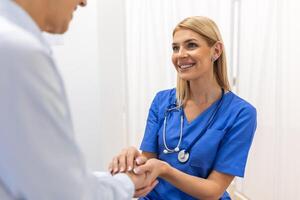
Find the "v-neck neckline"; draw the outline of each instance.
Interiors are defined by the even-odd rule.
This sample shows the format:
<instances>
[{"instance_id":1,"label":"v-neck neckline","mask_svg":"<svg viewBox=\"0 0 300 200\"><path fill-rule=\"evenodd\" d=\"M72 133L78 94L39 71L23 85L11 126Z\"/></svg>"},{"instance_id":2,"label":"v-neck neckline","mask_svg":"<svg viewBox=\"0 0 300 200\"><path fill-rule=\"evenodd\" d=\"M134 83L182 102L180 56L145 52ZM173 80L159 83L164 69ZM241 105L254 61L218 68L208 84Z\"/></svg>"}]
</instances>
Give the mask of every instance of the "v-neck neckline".
<instances>
[{"instance_id":1,"label":"v-neck neckline","mask_svg":"<svg viewBox=\"0 0 300 200\"><path fill-rule=\"evenodd\" d=\"M186 116L186 114L184 110L185 109L182 109L184 120L184 124L185 124L189 126L195 123L195 121L199 121L200 120L198 119L203 117L213 109L211 108L215 108L216 107L218 102L220 101L221 97L220 97L209 106L200 113L193 119L190 121L189 122ZM225 92L223 98L224 99L227 94L231 92L229 91L227 92Z\"/></svg>"},{"instance_id":2,"label":"v-neck neckline","mask_svg":"<svg viewBox=\"0 0 300 200\"><path fill-rule=\"evenodd\" d=\"M215 107L217 102L218 102L218 100L214 102L200 113L193 119L190 121L187 119L186 114L183 108L182 110L184 118L184 120L185 124L189 126L196 122L197 121L204 116L210 111L212 107Z\"/></svg>"}]
</instances>

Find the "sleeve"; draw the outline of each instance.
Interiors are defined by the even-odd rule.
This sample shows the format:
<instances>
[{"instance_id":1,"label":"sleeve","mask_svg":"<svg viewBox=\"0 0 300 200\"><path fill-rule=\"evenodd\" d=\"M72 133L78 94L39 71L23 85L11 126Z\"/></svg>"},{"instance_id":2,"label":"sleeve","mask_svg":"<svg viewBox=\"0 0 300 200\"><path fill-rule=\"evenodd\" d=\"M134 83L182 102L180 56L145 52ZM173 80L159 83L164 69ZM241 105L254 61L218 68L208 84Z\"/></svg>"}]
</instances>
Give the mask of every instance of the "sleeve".
<instances>
[{"instance_id":1,"label":"sleeve","mask_svg":"<svg viewBox=\"0 0 300 200\"><path fill-rule=\"evenodd\" d=\"M158 105L160 101L159 100L159 94L161 93L157 93L150 107L148 115L146 127L144 135L140 148L141 150L146 152L157 153L158 149L158 140L159 120L159 110Z\"/></svg>"},{"instance_id":2,"label":"sleeve","mask_svg":"<svg viewBox=\"0 0 300 200\"><path fill-rule=\"evenodd\" d=\"M94 172L94 176L97 178L95 186L95 191L98 191L97 198L97 199L114 200L125 200L129 199L131 200L134 194L134 185L130 179L126 174L120 173L113 176L111 176L111 174L107 172Z\"/></svg>"},{"instance_id":3,"label":"sleeve","mask_svg":"<svg viewBox=\"0 0 300 200\"><path fill-rule=\"evenodd\" d=\"M256 127L257 122L256 121L256 111L254 107L248 106L240 111L238 115L234 124L225 135L220 145L215 162L214 167L215 170L224 173L232 175L237 176L243 177L244 175L248 154L253 138Z\"/></svg>"},{"instance_id":4,"label":"sleeve","mask_svg":"<svg viewBox=\"0 0 300 200\"><path fill-rule=\"evenodd\" d=\"M129 177L123 174L115 176L96 176L87 171L84 160L78 147L73 137L73 132L63 88L56 73L53 59L48 54L37 48L29 48L32 43L27 43L23 47L17 40L15 45L5 45L0 42L0 61L1 65L0 82L0 89L1 93L0 104L0 180L8 192L12 195L14 199L47 200L81 200L85 199L94 200L127 200L131 199L134 191L134 186Z\"/></svg>"}]
</instances>

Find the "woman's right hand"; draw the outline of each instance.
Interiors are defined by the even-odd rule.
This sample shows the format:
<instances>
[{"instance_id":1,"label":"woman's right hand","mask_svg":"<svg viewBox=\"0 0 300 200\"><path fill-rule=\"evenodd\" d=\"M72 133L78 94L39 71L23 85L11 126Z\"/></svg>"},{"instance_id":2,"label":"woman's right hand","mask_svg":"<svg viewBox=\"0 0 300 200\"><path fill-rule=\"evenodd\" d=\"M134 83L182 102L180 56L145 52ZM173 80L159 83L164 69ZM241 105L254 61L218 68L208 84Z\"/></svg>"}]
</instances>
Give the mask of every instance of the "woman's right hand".
<instances>
[{"instance_id":1,"label":"woman's right hand","mask_svg":"<svg viewBox=\"0 0 300 200\"><path fill-rule=\"evenodd\" d=\"M109 168L108 168L111 174L113 175L120 172L128 172L132 171L134 167L145 163L147 160L147 158L142 156L141 152L137 149L134 147L131 147L123 149L119 155L114 157L110 164L109 163Z\"/></svg>"}]
</instances>

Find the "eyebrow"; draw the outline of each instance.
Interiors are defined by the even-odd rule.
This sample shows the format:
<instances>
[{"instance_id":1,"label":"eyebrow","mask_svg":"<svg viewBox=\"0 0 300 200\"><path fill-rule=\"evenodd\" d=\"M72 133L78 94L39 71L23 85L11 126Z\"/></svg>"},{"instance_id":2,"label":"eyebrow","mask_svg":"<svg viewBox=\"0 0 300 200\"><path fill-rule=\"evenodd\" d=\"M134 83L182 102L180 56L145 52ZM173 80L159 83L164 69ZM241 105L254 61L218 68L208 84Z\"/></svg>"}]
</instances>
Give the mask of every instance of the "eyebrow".
<instances>
[{"instance_id":1,"label":"eyebrow","mask_svg":"<svg viewBox=\"0 0 300 200\"><path fill-rule=\"evenodd\" d=\"M197 43L197 40L195 39L189 39L187 40L186 40L182 43L190 43L188 42L196 41ZM172 46L179 44L177 43L172 43Z\"/></svg>"}]
</instances>

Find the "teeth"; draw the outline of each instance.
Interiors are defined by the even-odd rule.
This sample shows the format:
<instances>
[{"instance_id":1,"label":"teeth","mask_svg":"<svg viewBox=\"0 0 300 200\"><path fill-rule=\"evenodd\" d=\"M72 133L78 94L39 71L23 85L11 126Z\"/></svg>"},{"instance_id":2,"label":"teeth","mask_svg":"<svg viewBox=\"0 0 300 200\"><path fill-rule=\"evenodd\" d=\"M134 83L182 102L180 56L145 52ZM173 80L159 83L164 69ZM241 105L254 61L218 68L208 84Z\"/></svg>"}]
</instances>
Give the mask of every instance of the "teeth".
<instances>
[{"instance_id":1,"label":"teeth","mask_svg":"<svg viewBox=\"0 0 300 200\"><path fill-rule=\"evenodd\" d=\"M189 64L187 65L181 65L180 68L184 69L189 68L193 66L193 64Z\"/></svg>"}]
</instances>

